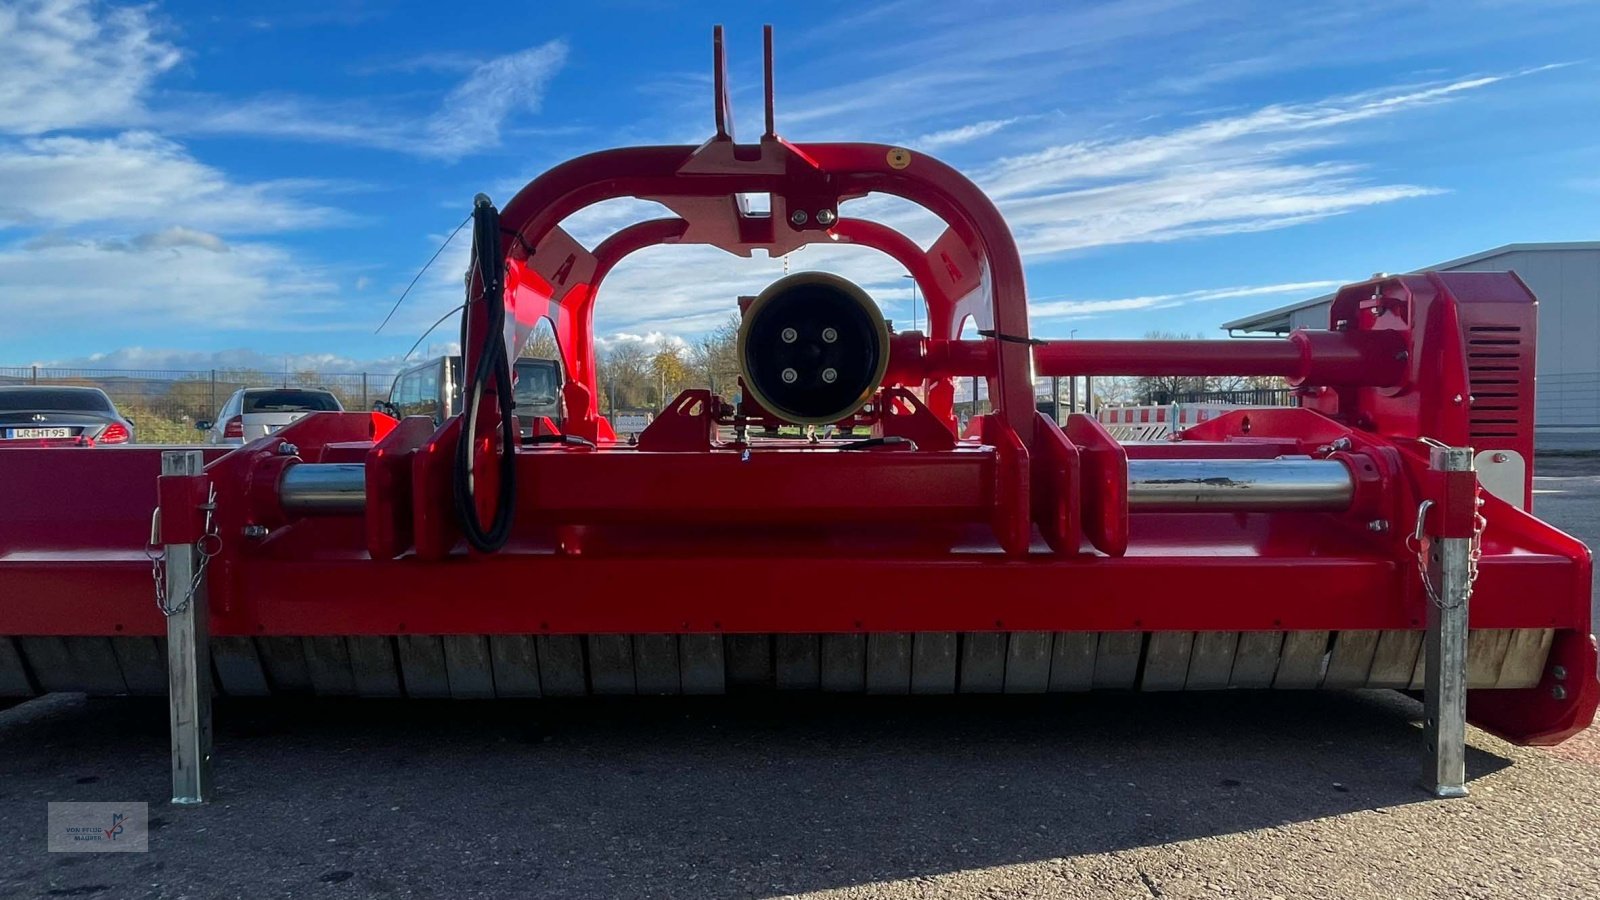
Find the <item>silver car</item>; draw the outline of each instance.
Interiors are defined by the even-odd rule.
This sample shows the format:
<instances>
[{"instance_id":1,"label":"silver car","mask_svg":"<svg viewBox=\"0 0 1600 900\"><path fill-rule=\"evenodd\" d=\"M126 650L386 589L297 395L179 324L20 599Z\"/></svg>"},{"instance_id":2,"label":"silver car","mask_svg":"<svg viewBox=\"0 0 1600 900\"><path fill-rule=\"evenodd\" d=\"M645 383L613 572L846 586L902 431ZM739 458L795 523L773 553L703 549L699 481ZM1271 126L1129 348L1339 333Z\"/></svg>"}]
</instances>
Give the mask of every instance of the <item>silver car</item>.
<instances>
[{"instance_id":1,"label":"silver car","mask_svg":"<svg viewBox=\"0 0 1600 900\"><path fill-rule=\"evenodd\" d=\"M124 444L134 440L133 423L120 414L105 392L97 388L76 386L0 386L0 443L11 445L50 446Z\"/></svg>"},{"instance_id":2,"label":"silver car","mask_svg":"<svg viewBox=\"0 0 1600 900\"><path fill-rule=\"evenodd\" d=\"M243 444L273 433L310 413L326 411L341 412L343 407L336 395L324 388L244 388L231 395L219 412L215 421L197 421L196 428L205 431L205 443L227 445Z\"/></svg>"}]
</instances>

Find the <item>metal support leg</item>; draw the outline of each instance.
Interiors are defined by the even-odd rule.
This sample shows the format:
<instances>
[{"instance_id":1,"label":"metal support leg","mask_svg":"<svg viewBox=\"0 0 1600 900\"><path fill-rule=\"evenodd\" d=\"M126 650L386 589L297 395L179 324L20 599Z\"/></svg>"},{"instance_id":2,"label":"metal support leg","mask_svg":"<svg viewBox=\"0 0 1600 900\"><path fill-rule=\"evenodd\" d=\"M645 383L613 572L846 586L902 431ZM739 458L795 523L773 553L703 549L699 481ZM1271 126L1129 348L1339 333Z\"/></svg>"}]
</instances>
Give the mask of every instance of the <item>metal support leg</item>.
<instances>
[{"instance_id":1,"label":"metal support leg","mask_svg":"<svg viewBox=\"0 0 1600 900\"><path fill-rule=\"evenodd\" d=\"M191 805L207 802L212 792L211 758L212 754L211 689L207 590L203 575L196 584L195 573L200 561L195 543L164 544L170 723L174 804ZM163 475L200 475L204 466L201 451L165 451L162 456Z\"/></svg>"},{"instance_id":2,"label":"metal support leg","mask_svg":"<svg viewBox=\"0 0 1600 900\"><path fill-rule=\"evenodd\" d=\"M1432 539L1426 563L1430 590L1425 641L1425 728L1429 754L1422 786L1438 798L1449 798L1467 796L1465 764L1468 620L1474 538L1468 536L1436 537ZM1473 453L1470 448L1432 447L1430 462L1432 470L1444 473L1473 473ZM1441 521L1463 512L1451 508L1447 493L1445 508L1441 510ZM1469 514L1476 520L1475 502L1468 498Z\"/></svg>"}]
</instances>

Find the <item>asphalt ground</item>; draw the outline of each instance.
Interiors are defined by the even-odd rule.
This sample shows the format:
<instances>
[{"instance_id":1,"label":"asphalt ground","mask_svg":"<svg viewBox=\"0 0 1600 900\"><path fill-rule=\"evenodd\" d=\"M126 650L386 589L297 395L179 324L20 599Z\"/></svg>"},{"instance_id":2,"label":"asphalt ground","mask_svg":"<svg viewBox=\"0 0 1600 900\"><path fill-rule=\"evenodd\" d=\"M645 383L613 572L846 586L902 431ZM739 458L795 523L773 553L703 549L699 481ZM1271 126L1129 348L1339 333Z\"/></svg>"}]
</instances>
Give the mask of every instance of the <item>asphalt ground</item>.
<instances>
[{"instance_id":1,"label":"asphalt ground","mask_svg":"<svg viewBox=\"0 0 1600 900\"><path fill-rule=\"evenodd\" d=\"M1554 750L1515 747L1473 730L1468 755L1470 798L1435 802L1417 788L1422 762L1418 704L1394 692L1261 693L911 699L754 697L566 703L219 702L216 718L217 802L202 808L170 807L164 704L52 694L0 713L0 897L988 897L1259 898L1588 897L1600 892L1600 741L1594 729ZM149 854L47 854L44 804L54 800L147 800L152 818ZM1542 459L1536 501L1540 514L1590 542L1600 540L1600 459Z\"/></svg>"}]
</instances>

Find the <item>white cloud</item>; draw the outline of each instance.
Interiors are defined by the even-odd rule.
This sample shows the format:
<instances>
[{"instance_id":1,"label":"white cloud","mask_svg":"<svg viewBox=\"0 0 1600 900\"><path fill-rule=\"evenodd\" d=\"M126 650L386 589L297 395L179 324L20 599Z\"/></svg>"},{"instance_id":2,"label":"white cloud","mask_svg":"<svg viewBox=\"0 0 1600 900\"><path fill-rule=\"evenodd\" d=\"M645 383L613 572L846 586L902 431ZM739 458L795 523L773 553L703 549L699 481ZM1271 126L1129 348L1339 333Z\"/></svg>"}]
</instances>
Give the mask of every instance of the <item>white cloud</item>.
<instances>
[{"instance_id":1,"label":"white cloud","mask_svg":"<svg viewBox=\"0 0 1600 900\"><path fill-rule=\"evenodd\" d=\"M173 226L159 231L138 235L131 242L133 247L140 250L154 250L193 247L214 252L228 252L229 248L225 241L216 235L179 226Z\"/></svg>"},{"instance_id":2,"label":"white cloud","mask_svg":"<svg viewBox=\"0 0 1600 900\"><path fill-rule=\"evenodd\" d=\"M175 47L160 38L149 7L142 6L106 6L86 0L25 0L0 6L0 133L35 134L70 128L124 125L144 117L143 97L154 79L177 64L181 56Z\"/></svg>"},{"instance_id":3,"label":"white cloud","mask_svg":"<svg viewBox=\"0 0 1600 900\"><path fill-rule=\"evenodd\" d=\"M595 336L595 345L598 352L603 354L620 345L627 344L640 344L652 352L668 347L687 348L688 343L682 336L656 331L643 334L634 334L623 332Z\"/></svg>"},{"instance_id":4,"label":"white cloud","mask_svg":"<svg viewBox=\"0 0 1600 900\"><path fill-rule=\"evenodd\" d=\"M1280 295L1308 295L1340 286L1343 282L1336 280L1321 280L1256 286L1219 288L1117 299L1074 300L1061 298L1048 298L1030 302L1030 316L1034 319L1070 319L1089 318L1108 313L1153 309L1162 309L1221 300Z\"/></svg>"},{"instance_id":5,"label":"white cloud","mask_svg":"<svg viewBox=\"0 0 1600 900\"><path fill-rule=\"evenodd\" d=\"M293 95L264 95L245 99L195 94L159 116L167 130L185 134L249 135L370 147L426 157L450 160L499 146L502 129L519 115L540 110L550 81L563 68L569 51L564 40L556 40L474 64L465 78L451 89L432 114L420 115L398 108L396 103L365 98L330 100Z\"/></svg>"},{"instance_id":6,"label":"white cloud","mask_svg":"<svg viewBox=\"0 0 1600 900\"><path fill-rule=\"evenodd\" d=\"M110 138L38 137L0 143L0 225L55 228L89 224L101 226L135 223L182 224L198 228L253 232L296 230L325 226L341 217L331 209L298 202L290 189L306 186L275 183L240 184L232 181L221 171L196 160L181 144L147 132L128 132Z\"/></svg>"},{"instance_id":7,"label":"white cloud","mask_svg":"<svg viewBox=\"0 0 1600 900\"><path fill-rule=\"evenodd\" d=\"M539 46L490 60L480 65L446 97L441 109L428 124L429 152L448 157L463 155L484 144L497 144L502 126L512 113L537 112L541 105L548 81L563 65L567 56L567 47L564 41L556 40Z\"/></svg>"},{"instance_id":8,"label":"white cloud","mask_svg":"<svg viewBox=\"0 0 1600 900\"><path fill-rule=\"evenodd\" d=\"M310 371L322 373L356 373L393 374L400 366L396 359L370 360L358 359L331 353L301 353L271 354L244 347L237 347L212 351L133 346L103 353L49 360L35 360L31 364L50 367L156 371L248 370L272 373Z\"/></svg>"},{"instance_id":9,"label":"white cloud","mask_svg":"<svg viewBox=\"0 0 1600 900\"><path fill-rule=\"evenodd\" d=\"M82 334L86 345L121 342L133 331L174 329L209 334L231 331L259 333L349 328L338 302L337 280L329 273L299 263L288 253L271 245L246 243L221 248L219 239L196 232L166 231L125 242L58 239L0 248L0 318L12 340L49 332Z\"/></svg>"},{"instance_id":10,"label":"white cloud","mask_svg":"<svg viewBox=\"0 0 1600 900\"><path fill-rule=\"evenodd\" d=\"M1018 121L1018 117L986 120L923 135L908 143L910 147L927 150L939 149L966 143L989 136Z\"/></svg>"},{"instance_id":11,"label":"white cloud","mask_svg":"<svg viewBox=\"0 0 1600 900\"><path fill-rule=\"evenodd\" d=\"M1030 153L1000 159L978 170L974 178L999 203L1025 255L1035 258L1088 247L1251 232L1291 226L1376 205L1438 193L1435 187L1373 181L1360 164L1323 158L1340 143L1351 139L1350 126L1436 104L1513 77L1496 75L1362 93L1302 104L1274 104L1153 134L1052 143Z\"/></svg>"}]
</instances>

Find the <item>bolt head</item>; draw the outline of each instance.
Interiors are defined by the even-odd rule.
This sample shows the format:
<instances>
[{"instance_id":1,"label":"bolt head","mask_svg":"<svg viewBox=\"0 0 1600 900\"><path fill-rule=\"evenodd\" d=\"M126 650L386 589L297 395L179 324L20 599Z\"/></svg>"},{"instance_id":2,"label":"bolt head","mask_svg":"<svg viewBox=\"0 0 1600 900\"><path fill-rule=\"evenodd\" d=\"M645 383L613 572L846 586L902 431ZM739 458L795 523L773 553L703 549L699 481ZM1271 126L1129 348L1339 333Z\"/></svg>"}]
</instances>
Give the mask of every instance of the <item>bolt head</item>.
<instances>
[{"instance_id":1,"label":"bolt head","mask_svg":"<svg viewBox=\"0 0 1600 900\"><path fill-rule=\"evenodd\" d=\"M794 384L798 379L798 372L793 368L784 368L781 373L781 379L787 384Z\"/></svg>"},{"instance_id":2,"label":"bolt head","mask_svg":"<svg viewBox=\"0 0 1600 900\"><path fill-rule=\"evenodd\" d=\"M1375 533L1385 533L1389 528L1389 524L1387 520L1380 519L1370 520L1367 527L1369 531Z\"/></svg>"},{"instance_id":3,"label":"bolt head","mask_svg":"<svg viewBox=\"0 0 1600 900\"><path fill-rule=\"evenodd\" d=\"M1494 453L1491 458L1494 463L1504 463L1508 461L1510 457L1505 453Z\"/></svg>"},{"instance_id":4,"label":"bolt head","mask_svg":"<svg viewBox=\"0 0 1600 900\"><path fill-rule=\"evenodd\" d=\"M1551 694L1556 701L1564 701L1567 697L1567 691L1565 687L1561 685L1557 685L1552 687Z\"/></svg>"},{"instance_id":5,"label":"bolt head","mask_svg":"<svg viewBox=\"0 0 1600 900\"><path fill-rule=\"evenodd\" d=\"M268 528L258 524L247 525L242 528L243 537L255 539L265 537L268 533Z\"/></svg>"},{"instance_id":6,"label":"bolt head","mask_svg":"<svg viewBox=\"0 0 1600 900\"><path fill-rule=\"evenodd\" d=\"M821 336L824 342L829 344L836 342L838 338L838 333L836 329L832 327L827 327L823 329Z\"/></svg>"},{"instance_id":7,"label":"bolt head","mask_svg":"<svg viewBox=\"0 0 1600 900\"><path fill-rule=\"evenodd\" d=\"M278 454L287 456L298 455L298 449L296 445L288 442L281 442L277 449Z\"/></svg>"},{"instance_id":8,"label":"bolt head","mask_svg":"<svg viewBox=\"0 0 1600 900\"><path fill-rule=\"evenodd\" d=\"M821 377L824 382L830 384L834 383L837 379L837 372L833 367L822 369Z\"/></svg>"},{"instance_id":9,"label":"bolt head","mask_svg":"<svg viewBox=\"0 0 1600 900\"><path fill-rule=\"evenodd\" d=\"M797 330L792 327L785 327L781 333L781 340L787 344L792 344L797 340L798 336Z\"/></svg>"},{"instance_id":10,"label":"bolt head","mask_svg":"<svg viewBox=\"0 0 1600 900\"><path fill-rule=\"evenodd\" d=\"M1558 680L1565 680L1567 676L1567 672L1564 666L1558 665L1552 668L1552 677Z\"/></svg>"},{"instance_id":11,"label":"bolt head","mask_svg":"<svg viewBox=\"0 0 1600 900\"><path fill-rule=\"evenodd\" d=\"M790 220L793 224L798 226L806 224L809 218L808 214L803 210L794 210L790 216Z\"/></svg>"},{"instance_id":12,"label":"bolt head","mask_svg":"<svg viewBox=\"0 0 1600 900\"><path fill-rule=\"evenodd\" d=\"M833 224L836 220L836 216L833 210L824 208L818 211L816 215L816 220L818 224L826 226Z\"/></svg>"},{"instance_id":13,"label":"bolt head","mask_svg":"<svg viewBox=\"0 0 1600 900\"><path fill-rule=\"evenodd\" d=\"M1462 403L1464 398L1461 394L1457 394L1452 398L1452 402L1458 404Z\"/></svg>"}]
</instances>

